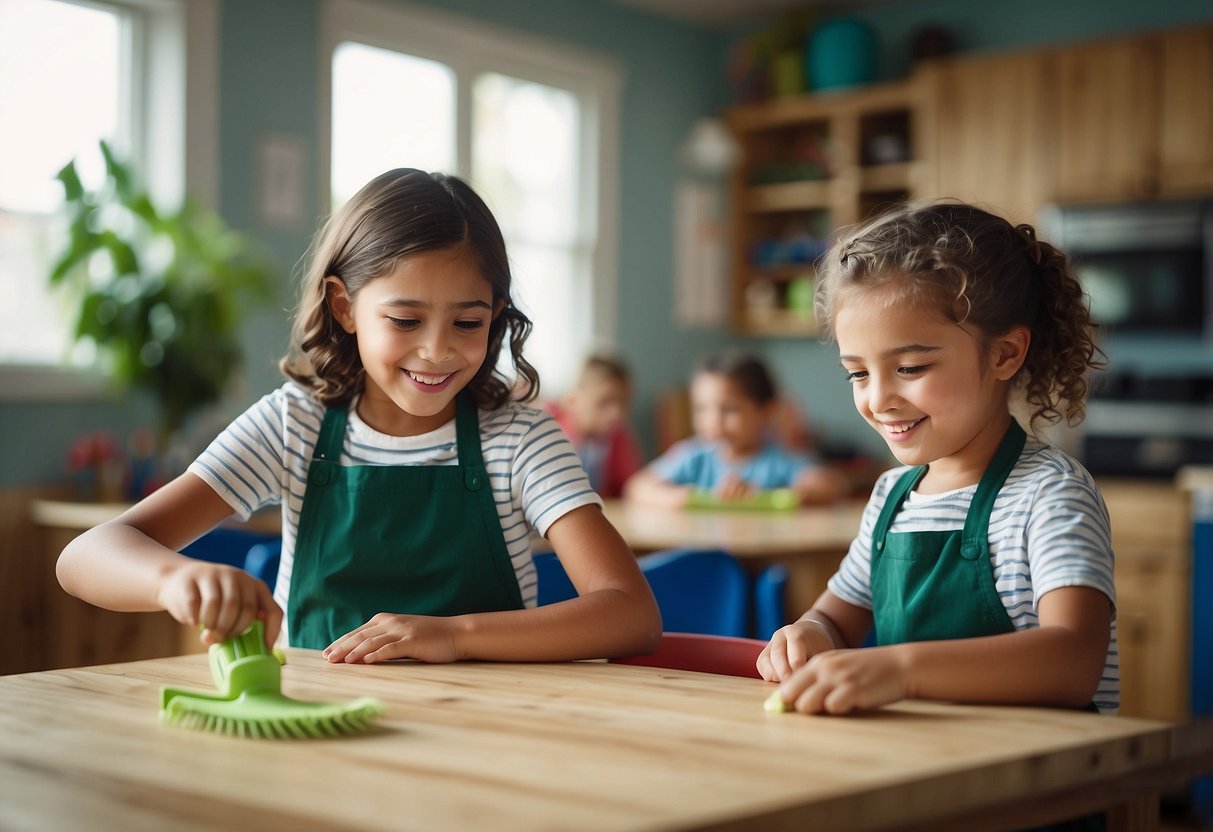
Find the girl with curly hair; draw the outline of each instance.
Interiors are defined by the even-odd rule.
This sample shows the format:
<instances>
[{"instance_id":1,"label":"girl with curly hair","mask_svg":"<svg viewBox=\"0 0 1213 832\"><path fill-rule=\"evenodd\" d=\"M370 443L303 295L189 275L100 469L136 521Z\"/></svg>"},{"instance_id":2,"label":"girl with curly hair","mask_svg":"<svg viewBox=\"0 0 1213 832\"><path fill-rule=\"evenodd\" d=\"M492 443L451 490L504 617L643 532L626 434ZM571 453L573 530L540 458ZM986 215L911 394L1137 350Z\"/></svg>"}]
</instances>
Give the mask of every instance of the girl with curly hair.
<instances>
[{"instance_id":1,"label":"girl with curly hair","mask_svg":"<svg viewBox=\"0 0 1213 832\"><path fill-rule=\"evenodd\" d=\"M199 626L208 645L242 631L255 616L265 620L267 641L320 649L329 662L375 662L401 658L438 662L472 659L550 661L641 653L655 649L661 627L657 607L632 553L604 517L575 452L551 416L524 404L540 389L536 372L521 354L532 324L511 300L511 273L500 228L483 201L459 178L399 168L373 179L328 222L313 247L293 328L292 349L280 365L290 380L239 416L182 475L117 518L73 540L58 560L58 575L65 590L112 610L167 610L182 623ZM273 592L241 569L188 559L177 551L225 519L280 503L283 532L281 560ZM547 536L579 594L577 598L537 609L531 531ZM512 401L513 378L503 373L502 350L505 345L528 399Z\"/></svg>"},{"instance_id":2,"label":"girl with curly hair","mask_svg":"<svg viewBox=\"0 0 1213 832\"><path fill-rule=\"evenodd\" d=\"M817 312L837 346L858 410L903 465L881 475L866 507L858 534L825 592L799 620L777 631L757 662L764 679L778 682L781 704L805 712L843 713L912 698L1079 707L1114 713L1120 700L1113 565L1107 509L1091 476L1077 461L1024 432L1040 423L1081 420L1089 369L1101 366L1083 293L1061 252L1038 238L1030 225L1017 226L969 204L909 205L874 220L836 243L818 279ZM1011 414L1021 398L1029 415L1022 427ZM875 646L859 649L874 629Z\"/></svg>"}]
</instances>

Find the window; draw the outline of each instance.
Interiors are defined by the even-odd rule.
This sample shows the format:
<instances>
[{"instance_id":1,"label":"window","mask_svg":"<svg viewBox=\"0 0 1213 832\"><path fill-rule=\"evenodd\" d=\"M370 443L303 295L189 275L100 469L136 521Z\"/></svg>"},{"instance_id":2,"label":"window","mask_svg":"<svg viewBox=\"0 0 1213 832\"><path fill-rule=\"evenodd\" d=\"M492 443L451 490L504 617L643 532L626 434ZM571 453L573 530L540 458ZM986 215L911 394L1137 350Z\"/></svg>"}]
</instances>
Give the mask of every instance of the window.
<instances>
[{"instance_id":1,"label":"window","mask_svg":"<svg viewBox=\"0 0 1213 832\"><path fill-rule=\"evenodd\" d=\"M198 114L213 112L213 101L195 100L194 125L188 132L184 121L187 77L195 87L206 87L206 74L212 70L215 0L185 3L180 0L117 0L85 3L68 0L3 0L0 9L0 122L7 128L0 132L0 289L6 301L0 305L0 396L10 399L67 398L99 386L81 374L64 376L48 371L68 364L72 312L46 284L50 266L62 244L62 190L54 175L74 157L85 181L97 182L104 173L97 143L104 137L123 155L136 160L155 197L170 202L179 200L185 188L186 137L197 156L190 169L203 180L214 175L206 160L215 143L207 135L214 126ZM76 363L87 363L89 356L76 354ZM194 65L186 69L187 47ZM203 201L213 201L213 194L203 193Z\"/></svg>"},{"instance_id":2,"label":"window","mask_svg":"<svg viewBox=\"0 0 1213 832\"><path fill-rule=\"evenodd\" d=\"M0 132L0 253L6 302L0 306L0 362L11 364L56 364L68 343L68 315L46 288L47 267L62 241L56 237L54 217L62 202L62 191L54 176L69 159L80 157L82 176L95 181L100 175L99 139L106 138L128 147L130 135L124 92L131 86L124 70L122 40L130 21L122 12L46 0L10 0L0 7L0 78L4 79L5 95L0 96L0 123L7 125L37 125L37 129L6 129Z\"/></svg>"},{"instance_id":3,"label":"window","mask_svg":"<svg viewBox=\"0 0 1213 832\"><path fill-rule=\"evenodd\" d=\"M602 59L437 12L402 5L388 8L356 0L332 0L326 8L325 54L332 56L330 182L334 210L370 179L387 169L404 166L453 173L467 178L491 207L505 236L513 270L516 302L535 323L526 356L540 371L545 397L558 394L570 387L584 353L609 341L614 329L614 194L618 71Z\"/></svg>"}]
</instances>

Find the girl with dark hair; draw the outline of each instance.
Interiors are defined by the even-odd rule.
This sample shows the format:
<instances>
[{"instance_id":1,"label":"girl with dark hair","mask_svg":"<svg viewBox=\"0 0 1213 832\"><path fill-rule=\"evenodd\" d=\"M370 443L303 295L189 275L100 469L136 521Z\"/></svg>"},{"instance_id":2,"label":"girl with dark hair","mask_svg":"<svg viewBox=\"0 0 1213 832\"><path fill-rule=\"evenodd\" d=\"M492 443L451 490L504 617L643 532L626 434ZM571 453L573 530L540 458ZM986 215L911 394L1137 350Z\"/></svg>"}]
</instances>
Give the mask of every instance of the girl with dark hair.
<instances>
[{"instance_id":1,"label":"girl with dark hair","mask_svg":"<svg viewBox=\"0 0 1213 832\"><path fill-rule=\"evenodd\" d=\"M627 482L625 496L639 502L676 508L691 505L762 505L762 495L782 497L771 504L779 507L833 502L845 494L846 481L809 454L790 451L773 433L779 395L772 375L760 358L745 353L725 352L703 358L691 379L690 396L694 436L676 443Z\"/></svg>"},{"instance_id":2,"label":"girl with dark hair","mask_svg":"<svg viewBox=\"0 0 1213 832\"><path fill-rule=\"evenodd\" d=\"M281 367L292 381L261 399L226 429L181 476L119 517L73 540L59 559L58 573L65 590L116 611L166 609L182 623L201 626L204 644L241 632L255 616L266 620L267 641L320 649L330 662L374 662L402 658L439 662L469 659L552 661L642 653L655 648L661 627L655 602L630 550L604 517L571 446L551 416L511 399L513 380L502 372L501 352L508 343L509 361L532 397L539 389L537 374L521 353L532 324L511 302L511 274L500 229L483 201L459 178L399 168L373 179L328 222L313 248L293 329L293 346ZM188 559L176 551L234 513L244 517L273 502L282 504L282 555L274 592L238 568ZM580 597L537 609L531 530L550 539Z\"/></svg>"},{"instance_id":3,"label":"girl with dark hair","mask_svg":"<svg viewBox=\"0 0 1213 832\"><path fill-rule=\"evenodd\" d=\"M757 663L764 678L782 683L777 695L784 705L806 712L843 713L912 698L1075 707L1114 713L1120 700L1113 563L1107 508L1090 474L1076 460L1025 433L1039 423L1081 420L1089 370L1101 365L1083 292L1061 252L1037 238L1034 230L965 204L941 203L897 209L841 239L828 256L817 286L818 317L836 341L857 409L903 465L883 474L872 492L857 537L825 592L800 620L777 631ZM1023 428L1012 415L1012 404L1027 414ZM877 647L858 649L873 628Z\"/></svg>"}]
</instances>

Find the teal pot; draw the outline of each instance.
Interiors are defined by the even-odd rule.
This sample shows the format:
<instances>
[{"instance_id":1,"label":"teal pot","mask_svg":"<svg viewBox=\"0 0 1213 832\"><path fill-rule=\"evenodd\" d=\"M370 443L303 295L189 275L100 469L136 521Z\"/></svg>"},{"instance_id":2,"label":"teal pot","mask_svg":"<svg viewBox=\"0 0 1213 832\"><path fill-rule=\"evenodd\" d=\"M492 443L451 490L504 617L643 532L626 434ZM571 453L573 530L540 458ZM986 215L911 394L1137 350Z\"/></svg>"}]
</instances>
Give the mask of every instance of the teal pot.
<instances>
[{"instance_id":1,"label":"teal pot","mask_svg":"<svg viewBox=\"0 0 1213 832\"><path fill-rule=\"evenodd\" d=\"M806 72L810 91L815 91L840 88L869 83L876 78L877 54L876 35L871 26L855 18L838 18L821 23L813 31L806 45Z\"/></svg>"}]
</instances>

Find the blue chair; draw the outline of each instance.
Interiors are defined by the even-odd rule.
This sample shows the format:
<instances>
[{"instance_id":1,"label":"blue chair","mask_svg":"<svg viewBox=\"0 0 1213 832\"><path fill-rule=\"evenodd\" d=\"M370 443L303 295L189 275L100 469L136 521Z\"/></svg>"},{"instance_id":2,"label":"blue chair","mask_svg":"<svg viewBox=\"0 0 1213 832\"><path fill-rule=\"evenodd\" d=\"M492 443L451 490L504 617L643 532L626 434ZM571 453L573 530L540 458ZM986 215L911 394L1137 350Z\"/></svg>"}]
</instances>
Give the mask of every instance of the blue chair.
<instances>
[{"instance_id":1,"label":"blue chair","mask_svg":"<svg viewBox=\"0 0 1213 832\"><path fill-rule=\"evenodd\" d=\"M646 655L611 659L613 663L694 671L750 678L761 678L756 667L756 659L766 645L766 641L696 633L664 632L656 653Z\"/></svg>"},{"instance_id":2,"label":"blue chair","mask_svg":"<svg viewBox=\"0 0 1213 832\"><path fill-rule=\"evenodd\" d=\"M754 578L755 624L755 637L764 640L769 640L776 630L788 623L786 604L786 589L788 581L788 573L786 568L778 563L764 569Z\"/></svg>"},{"instance_id":3,"label":"blue chair","mask_svg":"<svg viewBox=\"0 0 1213 832\"><path fill-rule=\"evenodd\" d=\"M243 567L247 553L252 546L278 539L276 535L220 526L213 529L184 548L181 553L192 558L235 566Z\"/></svg>"},{"instance_id":4,"label":"blue chair","mask_svg":"<svg viewBox=\"0 0 1213 832\"><path fill-rule=\"evenodd\" d=\"M282 542L280 537L268 541L256 544L249 548L245 556L243 567L246 571L265 582L272 590L275 585L280 558Z\"/></svg>"},{"instance_id":5,"label":"blue chair","mask_svg":"<svg viewBox=\"0 0 1213 832\"><path fill-rule=\"evenodd\" d=\"M639 557L638 562L653 591L662 615L664 632L696 633L745 638L750 635L750 585L748 575L736 559L725 551L680 549Z\"/></svg>"},{"instance_id":6,"label":"blue chair","mask_svg":"<svg viewBox=\"0 0 1213 832\"><path fill-rule=\"evenodd\" d=\"M538 582L537 590L538 594L537 604L541 606L575 598L579 595L560 562L558 556L553 552L541 552L533 555L533 560L536 570Z\"/></svg>"}]
</instances>

